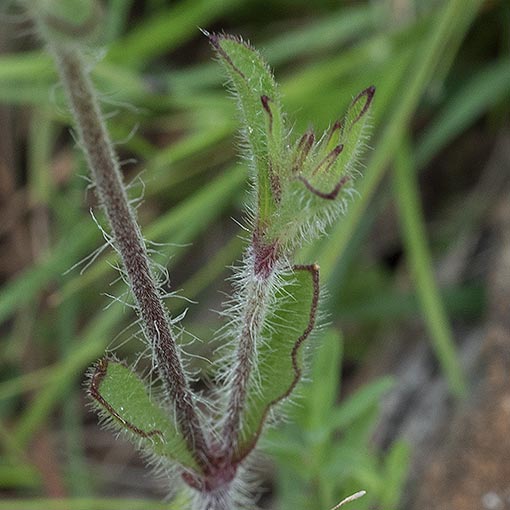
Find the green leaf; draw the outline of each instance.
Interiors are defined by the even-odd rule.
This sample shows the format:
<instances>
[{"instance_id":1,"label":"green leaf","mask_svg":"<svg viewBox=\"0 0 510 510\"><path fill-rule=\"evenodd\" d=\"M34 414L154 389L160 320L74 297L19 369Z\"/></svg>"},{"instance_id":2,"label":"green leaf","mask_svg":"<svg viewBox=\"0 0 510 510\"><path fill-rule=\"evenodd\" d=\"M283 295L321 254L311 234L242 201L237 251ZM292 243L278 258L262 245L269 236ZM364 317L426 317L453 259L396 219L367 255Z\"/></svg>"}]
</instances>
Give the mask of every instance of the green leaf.
<instances>
[{"instance_id":1,"label":"green leaf","mask_svg":"<svg viewBox=\"0 0 510 510\"><path fill-rule=\"evenodd\" d=\"M263 225L274 211L279 191L278 179L284 170L284 126L280 98L274 78L268 66L257 51L241 39L234 36L210 34L206 33L226 71L238 101L243 127L243 134L247 143L255 174L254 179L257 185L259 212L259 220Z\"/></svg>"},{"instance_id":2,"label":"green leaf","mask_svg":"<svg viewBox=\"0 0 510 510\"><path fill-rule=\"evenodd\" d=\"M344 429L378 403L384 394L393 386L394 382L392 378L388 377L384 377L363 387L346 400L343 404L334 411L330 424L332 429Z\"/></svg>"},{"instance_id":3,"label":"green leaf","mask_svg":"<svg viewBox=\"0 0 510 510\"><path fill-rule=\"evenodd\" d=\"M332 242L327 243L327 249L321 255L321 263L323 267L323 273L330 273L336 262L345 251L367 207L374 195L392 159L400 148L401 141L408 129L409 121L430 81L438 64L442 59L445 47L447 47L455 30L457 18L467 12L471 14L471 20L475 17L476 11L483 2L479 0L453 0L442 4L431 30L427 30L425 39L412 55L411 68L406 70L396 94L399 101L393 101L391 113L387 114L387 119L378 144L378 150L374 152L364 171L364 177L358 189L359 198L350 205L348 214L343 222L339 223L331 236ZM389 71L390 75L402 71L393 67ZM380 101L379 112L384 104Z\"/></svg>"},{"instance_id":4,"label":"green leaf","mask_svg":"<svg viewBox=\"0 0 510 510\"><path fill-rule=\"evenodd\" d=\"M339 141L343 145L343 149L342 153L338 159L338 163L348 171L352 169L365 142L365 132L370 110L375 92L375 87L371 86L361 92L353 99L343 120Z\"/></svg>"},{"instance_id":5,"label":"green leaf","mask_svg":"<svg viewBox=\"0 0 510 510\"><path fill-rule=\"evenodd\" d=\"M306 188L320 199L334 200L350 178L364 143L366 123L375 92L375 87L371 86L359 93L352 101L342 122L338 121L322 136L314 154L313 146L313 133L310 139L310 132L305 133L294 150L293 161L298 162L293 169L298 171L298 179L304 184ZM326 205L320 200L319 209Z\"/></svg>"},{"instance_id":6,"label":"green leaf","mask_svg":"<svg viewBox=\"0 0 510 510\"><path fill-rule=\"evenodd\" d=\"M491 107L504 99L510 92L510 63L507 58L502 58L485 66L466 81L458 80L460 86L447 98L442 109L436 116L421 136L415 150L416 167L422 168L457 136L468 128Z\"/></svg>"},{"instance_id":7,"label":"green leaf","mask_svg":"<svg viewBox=\"0 0 510 510\"><path fill-rule=\"evenodd\" d=\"M313 353L313 360L311 370L311 382L305 385L300 393L300 405L296 407L293 413L298 416L299 422L304 424L309 431L315 434L327 427L339 391L341 364L343 346L341 337L336 330L330 330L324 336L317 351Z\"/></svg>"},{"instance_id":8,"label":"green leaf","mask_svg":"<svg viewBox=\"0 0 510 510\"><path fill-rule=\"evenodd\" d=\"M147 393L147 389L143 381L129 368L117 362L103 359L98 362L92 377L89 390L91 396L97 403L104 416L118 429L126 433L129 438L140 448L161 457L165 457L177 462L184 467L199 470L196 462L187 448L186 443L176 424L167 417L170 412L165 412L151 400Z\"/></svg>"},{"instance_id":9,"label":"green leaf","mask_svg":"<svg viewBox=\"0 0 510 510\"><path fill-rule=\"evenodd\" d=\"M314 327L316 316L319 293L319 272L317 264L309 266L296 266L293 274L286 277L286 282L276 293L274 306L267 320L258 354L258 371L252 375L248 388L246 405L242 417L242 424L238 444L238 456L241 460L254 448L271 409L291 394L302 375L302 345Z\"/></svg>"},{"instance_id":10,"label":"green leaf","mask_svg":"<svg viewBox=\"0 0 510 510\"><path fill-rule=\"evenodd\" d=\"M385 477L385 481L380 499L381 506L385 508L397 508L399 503L400 497L403 491L403 487L407 478L411 451L409 445L402 441L397 441L391 446L384 463Z\"/></svg>"},{"instance_id":11,"label":"green leaf","mask_svg":"<svg viewBox=\"0 0 510 510\"><path fill-rule=\"evenodd\" d=\"M328 417L337 397L340 381L340 365L342 358L342 353L343 347L342 340L338 331L332 330L325 335L322 343L315 355L312 370L312 384L314 396L308 391L312 414L315 424L321 423L324 418Z\"/></svg>"},{"instance_id":12,"label":"green leaf","mask_svg":"<svg viewBox=\"0 0 510 510\"><path fill-rule=\"evenodd\" d=\"M468 386L465 373L462 368L451 325L443 304L434 273L434 267L428 242L424 216L421 205L419 193L419 187L413 155L409 140L405 136L401 148L397 155L394 168L394 194L399 212L404 247L406 256L409 262L410 272L415 284L417 293L435 353L447 378L450 390L456 397L466 396Z\"/></svg>"}]
</instances>

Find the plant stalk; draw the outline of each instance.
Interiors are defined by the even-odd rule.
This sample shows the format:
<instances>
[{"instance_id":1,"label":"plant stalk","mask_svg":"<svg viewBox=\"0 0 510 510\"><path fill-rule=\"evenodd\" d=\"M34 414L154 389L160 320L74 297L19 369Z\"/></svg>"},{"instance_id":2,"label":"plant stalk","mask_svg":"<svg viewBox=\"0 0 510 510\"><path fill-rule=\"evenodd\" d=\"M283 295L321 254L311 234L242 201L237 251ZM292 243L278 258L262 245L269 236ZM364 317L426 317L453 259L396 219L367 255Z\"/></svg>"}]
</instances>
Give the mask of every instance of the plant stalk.
<instances>
[{"instance_id":1,"label":"plant stalk","mask_svg":"<svg viewBox=\"0 0 510 510\"><path fill-rule=\"evenodd\" d=\"M144 242L133 211L129 203L119 166L110 138L103 122L99 105L90 79L76 50L64 48L56 43L52 48L58 64L59 73L73 110L76 126L94 181L100 202L106 213L113 235L113 241L121 256L131 289L135 298L146 336L153 346L158 371L175 407L177 421L190 450L198 455L197 460L205 461L207 451L205 439L194 402L194 398L188 384L176 342L170 327L169 320L154 278Z\"/></svg>"},{"instance_id":2,"label":"plant stalk","mask_svg":"<svg viewBox=\"0 0 510 510\"><path fill-rule=\"evenodd\" d=\"M241 415L245 406L248 387L256 358L257 342L261 335L264 324L271 292L274 288L273 271L276 260L272 260L271 267L265 272L257 272L257 258L255 255L253 267L250 267L249 280L242 299L245 304L242 314L242 324L235 356L235 365L230 383L231 387L227 409L227 415L222 434L226 454L235 461L238 438L241 427Z\"/></svg>"}]
</instances>

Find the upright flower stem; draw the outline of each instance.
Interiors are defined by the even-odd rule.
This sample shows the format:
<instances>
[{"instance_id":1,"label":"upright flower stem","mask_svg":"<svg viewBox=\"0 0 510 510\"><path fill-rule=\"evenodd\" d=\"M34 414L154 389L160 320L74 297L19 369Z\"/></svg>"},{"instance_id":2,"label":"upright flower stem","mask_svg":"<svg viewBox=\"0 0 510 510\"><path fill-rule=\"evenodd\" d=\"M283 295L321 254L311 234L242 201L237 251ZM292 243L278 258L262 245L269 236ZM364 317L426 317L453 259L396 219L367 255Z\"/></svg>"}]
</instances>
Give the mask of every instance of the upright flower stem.
<instances>
[{"instance_id":1,"label":"upright flower stem","mask_svg":"<svg viewBox=\"0 0 510 510\"><path fill-rule=\"evenodd\" d=\"M182 433L191 451L197 453L197 460L204 461L207 455L206 443L194 402L181 361L177 345L170 326L168 316L157 288L145 246L133 210L129 204L118 161L115 154L112 143L103 122L98 102L91 82L77 51L54 44L52 49L57 61L59 72L74 113L75 123L94 181L99 199L105 211L112 230L114 243L121 256L147 337L152 345L157 363L157 369L175 407L176 416Z\"/></svg>"},{"instance_id":2,"label":"upright flower stem","mask_svg":"<svg viewBox=\"0 0 510 510\"><path fill-rule=\"evenodd\" d=\"M229 457L234 458L236 453L237 441L241 423L241 415L245 405L248 385L256 358L256 343L260 335L265 322L269 292L273 286L270 281L271 275L261 277L251 276L243 298L245 304L242 317L242 325L237 345L235 360L235 366L230 384L229 400L227 406L226 420L222 432L225 451Z\"/></svg>"}]
</instances>

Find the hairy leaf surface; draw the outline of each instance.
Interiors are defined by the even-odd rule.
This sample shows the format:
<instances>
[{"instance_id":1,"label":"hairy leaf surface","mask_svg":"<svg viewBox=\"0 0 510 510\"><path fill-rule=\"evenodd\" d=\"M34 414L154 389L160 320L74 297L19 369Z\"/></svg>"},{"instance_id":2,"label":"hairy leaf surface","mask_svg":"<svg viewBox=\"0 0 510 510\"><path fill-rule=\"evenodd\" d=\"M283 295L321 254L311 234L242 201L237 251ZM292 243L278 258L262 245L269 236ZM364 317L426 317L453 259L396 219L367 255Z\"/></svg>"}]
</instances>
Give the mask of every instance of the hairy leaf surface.
<instances>
[{"instance_id":1,"label":"hairy leaf surface","mask_svg":"<svg viewBox=\"0 0 510 510\"><path fill-rule=\"evenodd\" d=\"M125 432L132 441L143 450L178 462L181 466L197 470L198 466L188 449L184 440L176 425L159 406L152 401L148 394L145 383L129 368L120 363L105 359L98 362L90 384L90 393L99 406L104 416L119 430Z\"/></svg>"},{"instance_id":2,"label":"hairy leaf surface","mask_svg":"<svg viewBox=\"0 0 510 510\"><path fill-rule=\"evenodd\" d=\"M249 453L258 439L268 414L273 407L291 394L302 375L302 345L311 332L315 324L319 291L319 274L317 264L308 266L297 266L294 273L286 277L287 281L277 292L275 305L268 318L259 349L259 368L252 375L247 397L247 403L242 416L242 423L238 445L238 457L242 458Z\"/></svg>"},{"instance_id":3,"label":"hairy leaf surface","mask_svg":"<svg viewBox=\"0 0 510 510\"><path fill-rule=\"evenodd\" d=\"M272 72L259 53L240 38L224 35L208 34L210 41L226 71L240 107L243 133L248 145L249 156L252 160L255 173L254 179L257 184L260 217L262 221L268 218L275 206L279 191L278 177L281 173L284 157L284 130L279 93Z\"/></svg>"}]
</instances>

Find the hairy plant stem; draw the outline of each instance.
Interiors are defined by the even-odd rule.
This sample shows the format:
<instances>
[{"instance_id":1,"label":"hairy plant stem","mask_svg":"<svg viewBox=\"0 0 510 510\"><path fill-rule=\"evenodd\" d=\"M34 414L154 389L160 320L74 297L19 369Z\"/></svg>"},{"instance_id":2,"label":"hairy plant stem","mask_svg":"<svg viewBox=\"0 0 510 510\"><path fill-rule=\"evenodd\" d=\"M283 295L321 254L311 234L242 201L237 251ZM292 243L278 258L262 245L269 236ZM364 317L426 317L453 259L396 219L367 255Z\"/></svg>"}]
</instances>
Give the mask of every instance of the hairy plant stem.
<instances>
[{"instance_id":1,"label":"hairy plant stem","mask_svg":"<svg viewBox=\"0 0 510 510\"><path fill-rule=\"evenodd\" d=\"M189 387L176 342L171 329L167 313L160 296L151 267L144 242L132 208L129 204L118 161L115 154L112 143L102 120L100 109L93 86L77 51L67 49L55 44L51 48L56 58L61 79L65 88L74 113L76 127L92 174L100 202L106 213L113 235L113 241L121 256L128 279L134 296L147 338L151 342L157 363L157 369L174 405L178 424L191 452L195 452L198 462L204 462L207 456L207 446L194 402L193 395Z\"/></svg>"},{"instance_id":2,"label":"hairy plant stem","mask_svg":"<svg viewBox=\"0 0 510 510\"><path fill-rule=\"evenodd\" d=\"M231 389L227 406L227 418L222 433L223 440L226 453L234 462L237 452L237 443L241 425L241 415L245 406L248 387L254 364L256 360L257 341L260 337L265 321L270 293L274 288L273 280L274 276L273 271L277 261L275 257L270 259L269 265L265 264L263 272L259 267L259 254L255 252L253 265L250 269L247 287L242 298L245 304L242 314L242 328L240 333L235 356L235 367L230 381ZM253 246L257 249L256 241Z\"/></svg>"}]
</instances>

